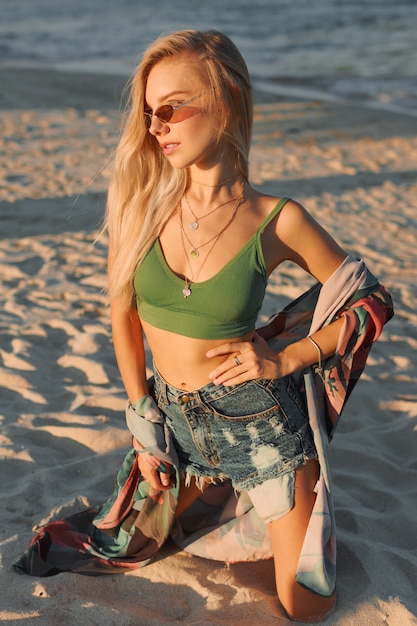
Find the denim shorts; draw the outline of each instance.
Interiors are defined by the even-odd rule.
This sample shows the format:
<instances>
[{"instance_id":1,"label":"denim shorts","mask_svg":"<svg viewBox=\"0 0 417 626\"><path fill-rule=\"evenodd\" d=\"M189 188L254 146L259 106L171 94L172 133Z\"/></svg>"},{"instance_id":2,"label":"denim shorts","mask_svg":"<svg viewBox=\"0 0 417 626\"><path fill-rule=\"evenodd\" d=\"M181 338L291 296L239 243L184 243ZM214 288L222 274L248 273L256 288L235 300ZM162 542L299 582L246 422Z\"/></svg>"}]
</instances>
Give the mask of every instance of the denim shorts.
<instances>
[{"instance_id":1,"label":"denim shorts","mask_svg":"<svg viewBox=\"0 0 417 626\"><path fill-rule=\"evenodd\" d=\"M229 479L236 491L247 491L269 480L291 472L317 455L303 397L289 376L279 379L256 379L229 387L210 383L198 390L185 392L168 384L154 367L154 392L159 408L165 416L167 426L171 433L179 459L180 469L190 476L224 480Z\"/></svg>"}]
</instances>

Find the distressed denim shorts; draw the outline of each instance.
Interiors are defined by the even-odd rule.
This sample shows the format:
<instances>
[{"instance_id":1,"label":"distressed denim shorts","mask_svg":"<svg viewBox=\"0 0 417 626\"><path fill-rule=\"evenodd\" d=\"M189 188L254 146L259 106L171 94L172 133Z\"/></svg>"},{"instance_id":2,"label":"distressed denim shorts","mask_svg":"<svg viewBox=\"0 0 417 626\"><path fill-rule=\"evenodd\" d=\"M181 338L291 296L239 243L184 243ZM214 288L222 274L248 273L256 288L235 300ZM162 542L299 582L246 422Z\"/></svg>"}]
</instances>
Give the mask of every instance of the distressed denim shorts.
<instances>
[{"instance_id":1,"label":"distressed denim shorts","mask_svg":"<svg viewBox=\"0 0 417 626\"><path fill-rule=\"evenodd\" d=\"M247 491L269 480L288 474L317 455L303 397L297 389L289 376L279 379L257 379L228 387L211 383L195 391L185 392L168 384L154 367L155 395L159 407L165 416L167 426L172 434L180 465L186 476L207 477L217 480L229 479L236 491Z\"/></svg>"}]
</instances>

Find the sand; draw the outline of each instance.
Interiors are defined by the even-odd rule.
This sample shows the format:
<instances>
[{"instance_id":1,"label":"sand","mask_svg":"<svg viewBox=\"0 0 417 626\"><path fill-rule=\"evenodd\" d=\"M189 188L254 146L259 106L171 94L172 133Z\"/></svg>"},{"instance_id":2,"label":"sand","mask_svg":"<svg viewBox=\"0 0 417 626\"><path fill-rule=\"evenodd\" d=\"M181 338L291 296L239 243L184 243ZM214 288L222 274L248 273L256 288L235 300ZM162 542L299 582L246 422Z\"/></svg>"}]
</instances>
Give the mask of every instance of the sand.
<instances>
[{"instance_id":1,"label":"sand","mask_svg":"<svg viewBox=\"0 0 417 626\"><path fill-rule=\"evenodd\" d=\"M275 599L272 561L231 565L195 558L167 544L153 564L133 573L92 578L68 573L44 579L18 575L11 567L41 523L103 501L112 492L115 474L130 441L124 420L125 397L112 350L108 312L103 291L105 285L106 241L95 243L105 203L109 158L117 140L120 116L119 101L123 81L120 77L83 75L1 67L0 154L0 327L0 475L0 621L9 624L87 624L156 626L174 624L197 626L290 624ZM257 94L254 146L251 157L252 181L259 189L300 199L346 249L361 256L395 298L396 314L373 349L365 372L350 401L330 449L338 532L338 607L326 624L334 626L408 626L417 622L416 484L417 401L416 380L417 316L415 309L417 290L417 118L343 103L314 102ZM297 268L288 264L272 277L263 312L263 318L302 292L312 281Z\"/></svg>"}]
</instances>

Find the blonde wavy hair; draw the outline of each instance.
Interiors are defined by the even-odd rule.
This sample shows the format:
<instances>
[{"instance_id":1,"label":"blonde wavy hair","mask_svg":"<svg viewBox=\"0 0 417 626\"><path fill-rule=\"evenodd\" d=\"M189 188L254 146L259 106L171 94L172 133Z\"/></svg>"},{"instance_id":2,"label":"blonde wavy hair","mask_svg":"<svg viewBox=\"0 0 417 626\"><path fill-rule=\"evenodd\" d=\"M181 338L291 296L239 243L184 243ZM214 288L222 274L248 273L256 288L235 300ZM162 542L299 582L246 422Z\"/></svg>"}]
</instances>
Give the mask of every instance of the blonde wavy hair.
<instances>
[{"instance_id":1,"label":"blonde wavy hair","mask_svg":"<svg viewBox=\"0 0 417 626\"><path fill-rule=\"evenodd\" d=\"M175 170L163 155L157 141L146 129L144 118L146 84L151 70L160 61L186 54L195 56L197 61L193 66L207 87L204 96L204 106L211 112L215 111L219 121L217 140L230 145L236 155L236 169L244 178L248 179L248 160L251 138L253 113L252 94L247 66L235 44L225 34L215 31L184 30L159 38L146 50L127 87L129 94L119 143L114 156L113 172L109 188L104 229L108 231L110 263L108 291L110 302L117 298L123 307L130 308L134 300L133 278L137 267L177 206L187 188L188 180L187 170Z\"/></svg>"}]
</instances>

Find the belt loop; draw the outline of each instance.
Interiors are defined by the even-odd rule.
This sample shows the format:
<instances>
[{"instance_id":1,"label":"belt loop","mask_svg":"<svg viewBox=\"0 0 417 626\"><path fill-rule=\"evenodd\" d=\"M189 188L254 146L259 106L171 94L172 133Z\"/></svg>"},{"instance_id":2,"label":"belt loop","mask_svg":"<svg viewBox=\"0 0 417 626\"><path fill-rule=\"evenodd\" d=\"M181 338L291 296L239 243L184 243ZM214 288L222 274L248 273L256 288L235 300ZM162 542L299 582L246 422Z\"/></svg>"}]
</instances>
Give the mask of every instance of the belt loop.
<instances>
[{"instance_id":1,"label":"belt loop","mask_svg":"<svg viewBox=\"0 0 417 626\"><path fill-rule=\"evenodd\" d=\"M162 381L160 378L160 400L166 405L170 404L169 403L168 400L167 389L167 385L166 381L162 379Z\"/></svg>"},{"instance_id":2,"label":"belt loop","mask_svg":"<svg viewBox=\"0 0 417 626\"><path fill-rule=\"evenodd\" d=\"M166 382L160 374L158 370L154 367L154 377L157 382L158 392L158 401L164 403L162 404L169 405L167 390L168 387Z\"/></svg>"}]
</instances>

